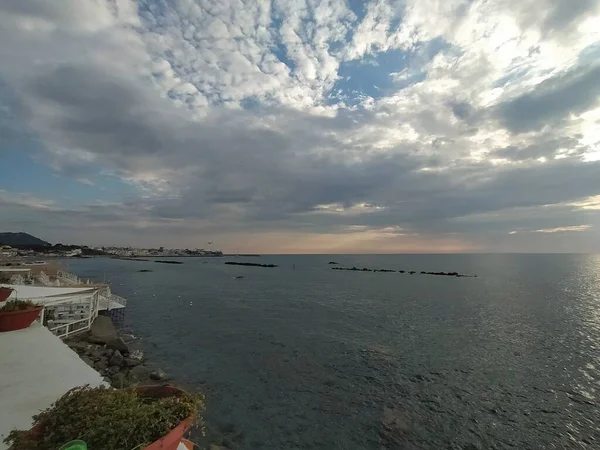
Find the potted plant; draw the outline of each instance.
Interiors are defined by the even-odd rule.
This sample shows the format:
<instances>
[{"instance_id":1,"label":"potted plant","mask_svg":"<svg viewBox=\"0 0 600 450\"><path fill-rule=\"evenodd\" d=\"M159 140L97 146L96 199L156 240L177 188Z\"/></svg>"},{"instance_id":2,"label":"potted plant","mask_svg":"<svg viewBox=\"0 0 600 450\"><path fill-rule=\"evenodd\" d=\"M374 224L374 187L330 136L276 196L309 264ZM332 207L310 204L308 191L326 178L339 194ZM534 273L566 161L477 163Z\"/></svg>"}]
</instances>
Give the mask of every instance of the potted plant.
<instances>
[{"instance_id":1,"label":"potted plant","mask_svg":"<svg viewBox=\"0 0 600 450\"><path fill-rule=\"evenodd\" d=\"M94 388L87 386L73 388L47 409L32 417L36 425L29 431L12 430L4 441L13 450L56 450L69 441L81 440L91 449L132 450L176 450L183 435L190 427L203 407L204 399L201 395L194 395L169 385L161 386L141 386L124 389L115 389L103 387Z\"/></svg>"},{"instance_id":2,"label":"potted plant","mask_svg":"<svg viewBox=\"0 0 600 450\"><path fill-rule=\"evenodd\" d=\"M26 328L30 326L33 321L37 318L43 308L43 307L30 301L18 300L12 300L2 303L0 310L0 332L12 331Z\"/></svg>"},{"instance_id":3,"label":"potted plant","mask_svg":"<svg viewBox=\"0 0 600 450\"><path fill-rule=\"evenodd\" d=\"M0 286L0 302L3 302L8 299L8 298L11 294L13 292L13 288L6 287Z\"/></svg>"}]
</instances>

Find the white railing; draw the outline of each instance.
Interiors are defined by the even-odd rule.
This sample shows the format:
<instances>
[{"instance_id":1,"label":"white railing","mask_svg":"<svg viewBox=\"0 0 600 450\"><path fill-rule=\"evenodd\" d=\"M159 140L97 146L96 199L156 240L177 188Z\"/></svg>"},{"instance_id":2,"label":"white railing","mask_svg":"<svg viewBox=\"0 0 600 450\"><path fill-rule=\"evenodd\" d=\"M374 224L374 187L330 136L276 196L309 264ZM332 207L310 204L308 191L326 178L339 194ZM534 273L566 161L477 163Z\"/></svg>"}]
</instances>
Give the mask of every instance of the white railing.
<instances>
[{"instance_id":1,"label":"white railing","mask_svg":"<svg viewBox=\"0 0 600 450\"><path fill-rule=\"evenodd\" d=\"M124 308L127 304L127 299L124 298L114 294L111 294L110 298L111 302L114 302L119 304L123 306Z\"/></svg>"},{"instance_id":2,"label":"white railing","mask_svg":"<svg viewBox=\"0 0 600 450\"><path fill-rule=\"evenodd\" d=\"M118 309L123 308L127 305L127 300L121 297L114 294L103 295L101 294L99 298L99 310L105 310L109 311L113 309Z\"/></svg>"},{"instance_id":3,"label":"white railing","mask_svg":"<svg viewBox=\"0 0 600 450\"><path fill-rule=\"evenodd\" d=\"M38 279L43 285L48 286L52 286L56 284L52 282L48 276L44 271L40 271L40 273L38 277Z\"/></svg>"},{"instance_id":4,"label":"white railing","mask_svg":"<svg viewBox=\"0 0 600 450\"><path fill-rule=\"evenodd\" d=\"M56 305L50 305L45 308L41 314L40 321L44 324L44 316L47 320L47 328L54 334L63 339L75 334L89 330L93 322L98 315L98 305L99 297L97 292L88 299L74 303L63 303Z\"/></svg>"},{"instance_id":5,"label":"white railing","mask_svg":"<svg viewBox=\"0 0 600 450\"><path fill-rule=\"evenodd\" d=\"M75 275L69 272L58 270L57 273L57 277L62 280L67 284L83 284L83 282Z\"/></svg>"}]
</instances>

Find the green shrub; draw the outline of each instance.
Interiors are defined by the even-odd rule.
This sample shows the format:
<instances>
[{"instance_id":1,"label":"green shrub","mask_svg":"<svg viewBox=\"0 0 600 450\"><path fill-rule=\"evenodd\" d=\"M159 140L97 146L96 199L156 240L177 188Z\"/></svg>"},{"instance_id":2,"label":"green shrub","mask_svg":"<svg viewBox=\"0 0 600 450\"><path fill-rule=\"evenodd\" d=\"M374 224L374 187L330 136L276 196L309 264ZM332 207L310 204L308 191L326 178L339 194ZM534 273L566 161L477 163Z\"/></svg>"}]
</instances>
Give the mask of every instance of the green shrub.
<instances>
[{"instance_id":1,"label":"green shrub","mask_svg":"<svg viewBox=\"0 0 600 450\"><path fill-rule=\"evenodd\" d=\"M86 442L89 449L122 450L141 449L164 436L186 418L197 415L203 408L204 400L202 396L184 393L180 396L160 398L145 397L133 388L117 390L103 387L93 388L85 386L72 389L48 408L32 419L41 426L41 434L35 438L29 431L12 430L4 442L14 450L55 450L71 440L80 439Z\"/></svg>"},{"instance_id":2,"label":"green shrub","mask_svg":"<svg viewBox=\"0 0 600 450\"><path fill-rule=\"evenodd\" d=\"M0 307L0 311L9 312L16 311L20 311L32 309L39 307L40 306L29 300L23 301L25 300L9 300L4 302L4 306Z\"/></svg>"}]
</instances>

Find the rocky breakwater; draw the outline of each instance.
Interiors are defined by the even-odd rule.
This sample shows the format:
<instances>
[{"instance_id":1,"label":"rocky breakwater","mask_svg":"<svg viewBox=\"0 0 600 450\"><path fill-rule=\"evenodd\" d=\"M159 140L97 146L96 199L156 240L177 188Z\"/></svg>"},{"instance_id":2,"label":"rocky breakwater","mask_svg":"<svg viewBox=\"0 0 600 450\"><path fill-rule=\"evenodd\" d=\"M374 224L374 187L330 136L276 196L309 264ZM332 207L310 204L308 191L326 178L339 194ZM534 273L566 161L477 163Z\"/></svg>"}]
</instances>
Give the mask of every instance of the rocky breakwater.
<instances>
[{"instance_id":1,"label":"rocky breakwater","mask_svg":"<svg viewBox=\"0 0 600 450\"><path fill-rule=\"evenodd\" d=\"M77 353L84 362L101 374L110 385L116 388L123 388L135 384L149 384L153 382L161 382L167 380L167 374L161 369L148 365L141 350L135 347L136 340L134 336L125 334L120 335L109 316L98 316L93 323L89 333L81 334L64 342Z\"/></svg>"}]
</instances>

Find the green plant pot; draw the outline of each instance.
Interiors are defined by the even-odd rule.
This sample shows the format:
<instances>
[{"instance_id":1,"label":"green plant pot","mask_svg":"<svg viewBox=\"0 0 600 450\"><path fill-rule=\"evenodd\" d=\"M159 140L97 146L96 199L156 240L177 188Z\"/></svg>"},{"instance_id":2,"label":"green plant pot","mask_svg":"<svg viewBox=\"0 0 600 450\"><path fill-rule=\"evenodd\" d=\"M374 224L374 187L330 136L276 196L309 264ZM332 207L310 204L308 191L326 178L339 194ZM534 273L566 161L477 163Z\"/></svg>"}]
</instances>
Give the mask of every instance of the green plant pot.
<instances>
[{"instance_id":1,"label":"green plant pot","mask_svg":"<svg viewBox=\"0 0 600 450\"><path fill-rule=\"evenodd\" d=\"M84 441L78 440L73 440L63 445L59 450L87 450L87 445Z\"/></svg>"}]
</instances>

